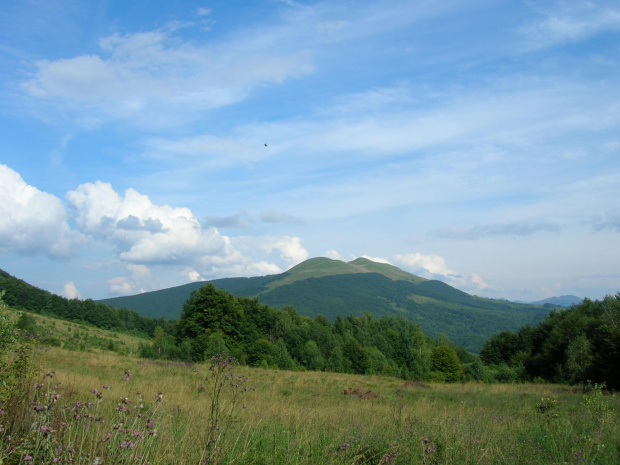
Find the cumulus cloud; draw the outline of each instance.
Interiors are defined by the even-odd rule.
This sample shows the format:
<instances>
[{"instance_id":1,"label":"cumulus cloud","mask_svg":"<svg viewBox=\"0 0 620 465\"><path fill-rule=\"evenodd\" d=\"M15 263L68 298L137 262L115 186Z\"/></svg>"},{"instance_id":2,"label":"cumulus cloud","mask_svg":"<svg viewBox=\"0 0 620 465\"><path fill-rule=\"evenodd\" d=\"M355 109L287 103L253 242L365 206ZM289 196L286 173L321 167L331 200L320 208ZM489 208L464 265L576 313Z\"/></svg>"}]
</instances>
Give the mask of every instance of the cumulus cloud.
<instances>
[{"instance_id":1,"label":"cumulus cloud","mask_svg":"<svg viewBox=\"0 0 620 465\"><path fill-rule=\"evenodd\" d=\"M114 294L127 295L132 293L135 288L135 284L131 280L126 277L116 277L108 280L110 292Z\"/></svg>"},{"instance_id":2,"label":"cumulus cloud","mask_svg":"<svg viewBox=\"0 0 620 465\"><path fill-rule=\"evenodd\" d=\"M291 267L307 259L309 255L305 248L301 244L301 240L299 237L281 236L269 236L257 237L243 236L241 237L232 238L235 247L249 254L253 254L257 251L261 251L269 256L277 258L285 263L287 268Z\"/></svg>"},{"instance_id":3,"label":"cumulus cloud","mask_svg":"<svg viewBox=\"0 0 620 465\"><path fill-rule=\"evenodd\" d=\"M48 193L43 192L25 182L18 173L5 165L0 165L0 250L28 255L43 254L51 258L68 258L77 255L80 247L83 242L83 237L78 232L72 231L67 221L65 209L60 199Z\"/></svg>"},{"instance_id":4,"label":"cumulus cloud","mask_svg":"<svg viewBox=\"0 0 620 465\"><path fill-rule=\"evenodd\" d=\"M562 229L558 223L540 222L533 221L526 222L488 225L460 228L452 226L436 231L433 235L437 237L449 239L457 239L476 240L482 237L495 235L504 236L526 236L535 234L539 232L558 232Z\"/></svg>"},{"instance_id":5,"label":"cumulus cloud","mask_svg":"<svg viewBox=\"0 0 620 465\"><path fill-rule=\"evenodd\" d=\"M335 249L331 249L323 253L323 256L334 260L344 261L348 261L347 259L336 250Z\"/></svg>"},{"instance_id":6,"label":"cumulus cloud","mask_svg":"<svg viewBox=\"0 0 620 465\"><path fill-rule=\"evenodd\" d=\"M63 296L68 299L78 299L82 298L77 288L74 283L70 281L64 284L63 289L62 296Z\"/></svg>"},{"instance_id":7,"label":"cumulus cloud","mask_svg":"<svg viewBox=\"0 0 620 465\"><path fill-rule=\"evenodd\" d=\"M418 253L412 253L410 254L400 254L395 256L394 259L411 270L438 275L445 276L454 275L455 273L447 268L445 261L443 258L437 255L425 255Z\"/></svg>"},{"instance_id":8,"label":"cumulus cloud","mask_svg":"<svg viewBox=\"0 0 620 465\"><path fill-rule=\"evenodd\" d=\"M388 260L381 257L374 257L364 254L360 257L363 258L365 258L374 262L386 264L390 264L391 266L391 262Z\"/></svg>"},{"instance_id":9,"label":"cumulus cloud","mask_svg":"<svg viewBox=\"0 0 620 465\"><path fill-rule=\"evenodd\" d=\"M203 281L205 280L201 277L200 273L195 270L188 270L187 272L187 276L190 281L193 282Z\"/></svg>"},{"instance_id":10,"label":"cumulus cloud","mask_svg":"<svg viewBox=\"0 0 620 465\"><path fill-rule=\"evenodd\" d=\"M119 276L108 280L110 293L124 295L128 294L145 292L148 287L151 280L151 271L147 266L139 264L125 264L125 268L130 272L130 276Z\"/></svg>"},{"instance_id":11,"label":"cumulus cloud","mask_svg":"<svg viewBox=\"0 0 620 465\"><path fill-rule=\"evenodd\" d=\"M442 280L453 286L463 290L481 290L487 287L487 283L476 273L466 276L452 270L447 266L445 261L442 257L433 254L425 255L418 253L411 253L409 254L399 254L394 257L395 262L399 264L408 271L425 278Z\"/></svg>"},{"instance_id":12,"label":"cumulus cloud","mask_svg":"<svg viewBox=\"0 0 620 465\"><path fill-rule=\"evenodd\" d=\"M127 189L123 197L116 193L110 184L98 181L80 185L76 190L68 192L66 196L70 207L74 210L76 224L82 232L113 243L119 252L119 257L126 262L139 263L184 263L193 258L195 254L226 254L228 243L214 228L203 231L190 210L186 208L154 205L149 198L133 189Z\"/></svg>"},{"instance_id":13,"label":"cumulus cloud","mask_svg":"<svg viewBox=\"0 0 620 465\"><path fill-rule=\"evenodd\" d=\"M98 181L81 185L66 195L69 206L73 210L75 223L82 233L102 242L113 246L131 276L114 277L109 283L111 292L121 294L140 291L149 286L151 268L155 266L177 266L179 274L192 281L215 277L248 276L278 273L306 259L308 254L298 237L280 236L253 237L245 236L232 238L221 234L215 227L203 228L188 208L154 205L148 197L132 189L127 189L123 195L119 195L110 184Z\"/></svg>"}]
</instances>

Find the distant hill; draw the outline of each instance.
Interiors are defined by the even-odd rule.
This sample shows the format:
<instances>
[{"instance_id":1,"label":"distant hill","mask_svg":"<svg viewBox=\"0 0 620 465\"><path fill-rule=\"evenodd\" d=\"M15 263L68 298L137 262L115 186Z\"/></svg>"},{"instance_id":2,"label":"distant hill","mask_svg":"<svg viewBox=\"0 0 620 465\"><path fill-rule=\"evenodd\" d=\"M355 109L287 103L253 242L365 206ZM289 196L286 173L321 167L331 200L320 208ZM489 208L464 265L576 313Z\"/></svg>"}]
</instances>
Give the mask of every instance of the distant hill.
<instances>
[{"instance_id":1,"label":"distant hill","mask_svg":"<svg viewBox=\"0 0 620 465\"><path fill-rule=\"evenodd\" d=\"M557 297L557 296L533 302L530 302L530 304L535 305L557 306L564 307L568 307L579 304L584 300L579 297L572 295L565 295Z\"/></svg>"},{"instance_id":2,"label":"distant hill","mask_svg":"<svg viewBox=\"0 0 620 465\"><path fill-rule=\"evenodd\" d=\"M476 353L488 338L503 330L516 330L527 324L535 325L548 315L549 309L539 306L475 297L436 280L427 280L404 271L396 267L362 258L347 263L326 258L314 258L303 262L283 274L249 278L228 278L209 281L217 287L238 296L255 297L262 303L279 308L291 306L302 315L312 317L323 315L333 321L338 314L344 317L348 315L361 316L367 311L377 317L384 315L398 315L418 321L426 335L436 337L442 333L456 343ZM99 301L114 306L127 308L149 317L162 317L175 320L180 316L183 304L193 290L203 286L205 282L196 282L177 287L125 297L112 298Z\"/></svg>"}]
</instances>

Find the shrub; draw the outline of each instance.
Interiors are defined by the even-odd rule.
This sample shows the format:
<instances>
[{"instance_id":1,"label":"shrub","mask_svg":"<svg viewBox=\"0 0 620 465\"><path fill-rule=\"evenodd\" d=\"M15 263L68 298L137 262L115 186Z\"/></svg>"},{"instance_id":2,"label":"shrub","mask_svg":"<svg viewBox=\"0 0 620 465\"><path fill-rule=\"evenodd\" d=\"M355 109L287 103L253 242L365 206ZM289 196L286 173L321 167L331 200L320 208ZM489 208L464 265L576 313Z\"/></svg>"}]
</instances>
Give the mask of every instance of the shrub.
<instances>
[{"instance_id":1,"label":"shrub","mask_svg":"<svg viewBox=\"0 0 620 465\"><path fill-rule=\"evenodd\" d=\"M441 345L434 348L431 355L431 371L441 373L445 376L445 382L453 382L458 381L462 378L463 374L461 365L457 355L454 349L447 345Z\"/></svg>"}]
</instances>

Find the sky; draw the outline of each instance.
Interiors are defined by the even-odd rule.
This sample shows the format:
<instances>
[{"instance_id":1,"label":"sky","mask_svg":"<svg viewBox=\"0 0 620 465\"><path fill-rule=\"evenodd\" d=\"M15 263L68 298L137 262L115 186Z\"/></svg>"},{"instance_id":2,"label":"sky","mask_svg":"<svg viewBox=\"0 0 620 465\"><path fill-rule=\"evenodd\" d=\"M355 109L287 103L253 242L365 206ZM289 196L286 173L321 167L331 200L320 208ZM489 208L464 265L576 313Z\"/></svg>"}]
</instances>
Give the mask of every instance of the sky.
<instances>
[{"instance_id":1,"label":"sky","mask_svg":"<svg viewBox=\"0 0 620 465\"><path fill-rule=\"evenodd\" d=\"M620 1L397 0L367 1L226 0L217 2L28 0L4 3L0 9L0 268L30 284L69 298L98 299L150 291L213 278L278 274L309 258L322 256L347 261L360 257L390 263L419 276L440 280L469 293L486 297L528 301L569 294L597 299L620 292Z\"/></svg>"}]
</instances>

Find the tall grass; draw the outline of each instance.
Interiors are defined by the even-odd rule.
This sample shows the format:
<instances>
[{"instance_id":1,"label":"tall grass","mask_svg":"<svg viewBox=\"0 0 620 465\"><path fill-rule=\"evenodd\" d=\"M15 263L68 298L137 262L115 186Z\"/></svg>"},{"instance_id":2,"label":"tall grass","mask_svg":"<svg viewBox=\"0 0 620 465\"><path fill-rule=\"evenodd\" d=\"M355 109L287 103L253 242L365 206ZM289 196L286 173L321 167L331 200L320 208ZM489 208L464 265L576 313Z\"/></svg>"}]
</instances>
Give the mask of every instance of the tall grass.
<instances>
[{"instance_id":1,"label":"tall grass","mask_svg":"<svg viewBox=\"0 0 620 465\"><path fill-rule=\"evenodd\" d=\"M214 374L213 362L197 365L146 361L127 355L102 351L76 352L54 347L36 351L36 371L24 391L28 411L8 430L6 413L0 419L3 424L0 463L161 464L316 464L416 464L620 464L619 398L604 391L601 386L593 386L585 396L580 389L546 384L438 384L406 383L396 378L315 372L288 372L235 366L228 358L222 370Z\"/></svg>"}]
</instances>

